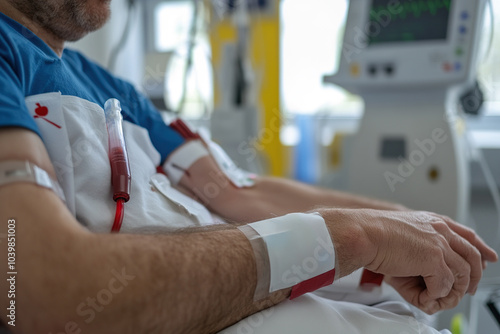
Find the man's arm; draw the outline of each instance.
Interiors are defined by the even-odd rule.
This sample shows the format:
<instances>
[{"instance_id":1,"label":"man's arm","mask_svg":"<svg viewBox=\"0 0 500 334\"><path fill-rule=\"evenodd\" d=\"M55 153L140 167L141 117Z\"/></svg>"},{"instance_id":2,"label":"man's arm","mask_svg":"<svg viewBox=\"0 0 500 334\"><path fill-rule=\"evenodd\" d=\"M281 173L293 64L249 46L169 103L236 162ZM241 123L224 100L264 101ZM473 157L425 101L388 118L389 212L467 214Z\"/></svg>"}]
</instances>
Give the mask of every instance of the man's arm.
<instances>
[{"instance_id":1,"label":"man's arm","mask_svg":"<svg viewBox=\"0 0 500 334\"><path fill-rule=\"evenodd\" d=\"M320 212L326 220L331 232L337 254L337 277L342 277L361 267L365 267L371 271L387 275L388 281L407 301L429 313L456 306L465 293L474 293L482 275L482 267L486 261L495 261L499 258L474 232L445 217L431 213L411 212L404 207L345 194L319 189L296 182L273 178L259 178L254 188L237 189L228 182L211 157L206 157L195 162L181 180L181 186L189 192L193 192L213 210L227 219L239 222L250 222L294 212L303 212L313 209ZM339 207L372 208L377 210L358 209L322 210L318 206ZM214 185L218 185L217 191L213 191ZM370 240L374 243L370 245L365 240ZM204 188L208 184L212 185L208 188Z\"/></svg>"},{"instance_id":2,"label":"man's arm","mask_svg":"<svg viewBox=\"0 0 500 334\"><path fill-rule=\"evenodd\" d=\"M322 207L337 208L370 209L397 211L404 211L409 210L401 205L313 186L287 179L271 177L258 177L253 187L240 189L233 186L211 157L207 156L195 162L181 180L180 185L181 189L195 197L213 211L231 222L247 223L295 212L307 212Z\"/></svg>"}]
</instances>

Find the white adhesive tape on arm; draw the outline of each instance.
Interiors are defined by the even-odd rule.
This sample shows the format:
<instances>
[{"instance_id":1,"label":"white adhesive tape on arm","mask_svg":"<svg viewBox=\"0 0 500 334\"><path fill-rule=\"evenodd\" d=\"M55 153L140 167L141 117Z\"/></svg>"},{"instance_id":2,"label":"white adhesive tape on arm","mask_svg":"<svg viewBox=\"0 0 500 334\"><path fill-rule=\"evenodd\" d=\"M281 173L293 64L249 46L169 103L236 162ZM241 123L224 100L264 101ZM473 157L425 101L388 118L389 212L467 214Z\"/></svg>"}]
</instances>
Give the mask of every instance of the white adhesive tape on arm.
<instances>
[{"instance_id":1,"label":"white adhesive tape on arm","mask_svg":"<svg viewBox=\"0 0 500 334\"><path fill-rule=\"evenodd\" d=\"M172 153L163 166L165 171L169 177L170 181L175 185L177 185L187 170L199 159L209 155L208 151L200 140L191 140L183 145Z\"/></svg>"},{"instance_id":2,"label":"white adhesive tape on arm","mask_svg":"<svg viewBox=\"0 0 500 334\"><path fill-rule=\"evenodd\" d=\"M292 299L304 293L304 285L299 284L306 283L306 290L311 291L327 284L323 282L333 283L335 263L335 250L327 227L323 218L318 214L311 214L296 213L255 223L248 225L258 233L265 243L269 256L270 276L269 293L291 287L298 287L298 293L292 292ZM323 283L317 283L318 276Z\"/></svg>"}]
</instances>

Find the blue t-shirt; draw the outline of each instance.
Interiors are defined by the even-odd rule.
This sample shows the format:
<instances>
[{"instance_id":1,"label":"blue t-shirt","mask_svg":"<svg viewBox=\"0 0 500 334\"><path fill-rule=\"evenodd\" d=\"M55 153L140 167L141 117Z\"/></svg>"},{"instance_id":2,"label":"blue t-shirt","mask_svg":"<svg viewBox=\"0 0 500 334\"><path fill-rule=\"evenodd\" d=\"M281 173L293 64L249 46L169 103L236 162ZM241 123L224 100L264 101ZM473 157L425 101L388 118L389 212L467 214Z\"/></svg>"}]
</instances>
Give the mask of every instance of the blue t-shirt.
<instances>
[{"instance_id":1,"label":"blue t-shirt","mask_svg":"<svg viewBox=\"0 0 500 334\"><path fill-rule=\"evenodd\" d=\"M14 126L29 129L40 135L39 130L34 120L30 115L25 103L25 97L52 92L60 92L64 95L75 96L96 103L103 107L105 102L111 97L120 100L123 109L122 114L125 119L148 130L152 142L164 161L169 154L184 142L183 138L175 131L163 122L161 116L148 99L141 94L130 84L115 77L101 67L85 58L81 53L66 49L61 58L44 42L24 26L0 13L0 127Z\"/></svg>"}]
</instances>

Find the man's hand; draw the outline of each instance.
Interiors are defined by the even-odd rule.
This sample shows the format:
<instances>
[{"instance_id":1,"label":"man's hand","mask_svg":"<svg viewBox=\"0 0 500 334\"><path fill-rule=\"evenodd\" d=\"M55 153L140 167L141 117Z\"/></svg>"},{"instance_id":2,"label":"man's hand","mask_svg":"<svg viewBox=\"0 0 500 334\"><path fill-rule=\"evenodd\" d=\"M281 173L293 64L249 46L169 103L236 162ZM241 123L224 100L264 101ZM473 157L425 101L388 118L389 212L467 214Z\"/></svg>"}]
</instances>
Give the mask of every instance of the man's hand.
<instances>
[{"instance_id":1,"label":"man's hand","mask_svg":"<svg viewBox=\"0 0 500 334\"><path fill-rule=\"evenodd\" d=\"M354 270L356 264L378 273L386 275L386 280L409 302L430 314L455 307L466 293L474 294L481 278L485 261L493 262L498 260L498 255L489 247L471 230L453 221L449 218L426 212L399 212L368 210L326 210L321 213L329 224L335 246L338 262L336 267L340 270L341 276L345 276ZM352 233L361 239L347 237ZM353 261L353 255L357 257L359 261Z\"/></svg>"}]
</instances>

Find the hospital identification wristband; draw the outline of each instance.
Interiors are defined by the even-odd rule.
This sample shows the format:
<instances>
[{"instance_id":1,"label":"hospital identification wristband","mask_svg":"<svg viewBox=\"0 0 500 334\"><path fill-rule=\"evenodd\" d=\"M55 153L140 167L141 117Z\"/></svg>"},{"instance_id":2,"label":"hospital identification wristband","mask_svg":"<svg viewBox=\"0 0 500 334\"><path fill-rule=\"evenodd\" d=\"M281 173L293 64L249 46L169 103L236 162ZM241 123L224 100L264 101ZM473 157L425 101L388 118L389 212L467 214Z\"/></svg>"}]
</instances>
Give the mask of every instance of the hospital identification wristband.
<instances>
[{"instance_id":1,"label":"hospital identification wristband","mask_svg":"<svg viewBox=\"0 0 500 334\"><path fill-rule=\"evenodd\" d=\"M204 145L221 170L236 188L249 188L254 186L255 184L256 175L239 168L224 150L218 144L211 140L209 136L207 136L202 133L198 133L191 129L189 125L185 123L182 119L175 119L169 126L176 131L187 141L199 140L203 141ZM166 167L164 165L164 171L166 171ZM174 184L179 183L174 180Z\"/></svg>"},{"instance_id":2,"label":"hospital identification wristband","mask_svg":"<svg viewBox=\"0 0 500 334\"><path fill-rule=\"evenodd\" d=\"M180 147L171 154L163 166L164 171L166 172L171 182L175 185L177 185L186 172L195 162L204 157L210 155L210 154L201 140L191 140L187 142Z\"/></svg>"},{"instance_id":3,"label":"hospital identification wristband","mask_svg":"<svg viewBox=\"0 0 500 334\"><path fill-rule=\"evenodd\" d=\"M335 276L335 253L334 246L324 219L318 214L293 213L285 216L274 218L239 227L249 240L254 252L257 271L257 284L254 299L259 300L266 298L270 293L287 288L292 288L290 299L294 299L306 293L311 292L333 283Z\"/></svg>"}]
</instances>

